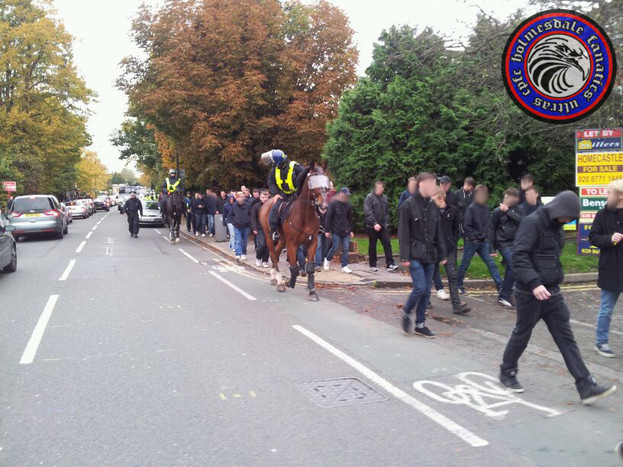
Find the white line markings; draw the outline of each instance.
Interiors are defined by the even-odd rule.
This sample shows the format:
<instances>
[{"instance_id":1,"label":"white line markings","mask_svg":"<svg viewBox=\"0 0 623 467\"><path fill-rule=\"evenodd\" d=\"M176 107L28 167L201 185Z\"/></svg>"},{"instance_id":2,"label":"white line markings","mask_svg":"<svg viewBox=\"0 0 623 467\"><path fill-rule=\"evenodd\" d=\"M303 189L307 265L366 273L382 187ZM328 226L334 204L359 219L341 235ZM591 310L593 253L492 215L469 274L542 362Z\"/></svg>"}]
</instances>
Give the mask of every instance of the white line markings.
<instances>
[{"instance_id":1,"label":"white line markings","mask_svg":"<svg viewBox=\"0 0 623 467\"><path fill-rule=\"evenodd\" d=\"M199 263L199 260L198 260L181 248L178 248L179 251L184 255L195 263Z\"/></svg>"},{"instance_id":2,"label":"white line markings","mask_svg":"<svg viewBox=\"0 0 623 467\"><path fill-rule=\"evenodd\" d=\"M65 281L68 277L72 270L74 266L76 261L75 259L71 259L69 262L68 266L66 268L59 279L59 281Z\"/></svg>"},{"instance_id":3,"label":"white line markings","mask_svg":"<svg viewBox=\"0 0 623 467\"><path fill-rule=\"evenodd\" d=\"M569 319L572 324L579 325L592 328L593 329L595 329L596 326L592 324L579 321L573 319ZM609 332L617 335L623 335L623 332L618 331L614 330L610 330Z\"/></svg>"},{"instance_id":4,"label":"white line markings","mask_svg":"<svg viewBox=\"0 0 623 467\"><path fill-rule=\"evenodd\" d=\"M154 231L158 234L160 235L161 233L161 231L157 229L154 228Z\"/></svg>"},{"instance_id":5,"label":"white line markings","mask_svg":"<svg viewBox=\"0 0 623 467\"><path fill-rule=\"evenodd\" d=\"M80 244L76 250L76 253L80 253L86 244L86 241L83 240Z\"/></svg>"},{"instance_id":6,"label":"white line markings","mask_svg":"<svg viewBox=\"0 0 623 467\"><path fill-rule=\"evenodd\" d=\"M91 230L85 237L85 239L89 239L93 233Z\"/></svg>"},{"instance_id":7,"label":"white line markings","mask_svg":"<svg viewBox=\"0 0 623 467\"><path fill-rule=\"evenodd\" d=\"M380 387L395 397L413 408L464 441L472 447L483 447L489 445L488 441L481 438L429 406L421 402L402 390L395 386L367 367L300 325L293 325L293 328L313 341L340 359Z\"/></svg>"},{"instance_id":8,"label":"white line markings","mask_svg":"<svg viewBox=\"0 0 623 467\"><path fill-rule=\"evenodd\" d=\"M55 294L50 296L36 325L29 341L20 360L19 364L29 364L33 362L38 348L53 310L60 295Z\"/></svg>"},{"instance_id":9,"label":"white line markings","mask_svg":"<svg viewBox=\"0 0 623 467\"><path fill-rule=\"evenodd\" d=\"M213 271L209 271L209 273L218 279L249 300L255 301L257 299L256 298L246 292L217 273Z\"/></svg>"}]
</instances>

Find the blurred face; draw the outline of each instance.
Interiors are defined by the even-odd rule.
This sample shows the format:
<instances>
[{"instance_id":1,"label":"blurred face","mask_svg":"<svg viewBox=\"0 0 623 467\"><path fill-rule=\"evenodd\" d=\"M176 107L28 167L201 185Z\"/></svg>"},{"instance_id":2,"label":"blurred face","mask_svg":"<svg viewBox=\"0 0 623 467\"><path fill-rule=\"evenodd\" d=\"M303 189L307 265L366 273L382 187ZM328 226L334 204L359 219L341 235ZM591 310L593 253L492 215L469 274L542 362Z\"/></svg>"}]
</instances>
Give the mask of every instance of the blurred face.
<instances>
[{"instance_id":1,"label":"blurred face","mask_svg":"<svg viewBox=\"0 0 623 467\"><path fill-rule=\"evenodd\" d=\"M474 185L467 183L465 183L463 187L464 191L472 191L474 189Z\"/></svg>"},{"instance_id":2,"label":"blurred face","mask_svg":"<svg viewBox=\"0 0 623 467\"><path fill-rule=\"evenodd\" d=\"M430 198L434 194L437 189L436 180L433 178L420 181L419 186L419 191L422 196L426 198Z\"/></svg>"},{"instance_id":3,"label":"blurred face","mask_svg":"<svg viewBox=\"0 0 623 467\"><path fill-rule=\"evenodd\" d=\"M220 194L221 197L224 198L226 197L226 193L225 191L221 191Z\"/></svg>"},{"instance_id":4,"label":"blurred face","mask_svg":"<svg viewBox=\"0 0 623 467\"><path fill-rule=\"evenodd\" d=\"M529 180L521 180L520 183L522 189L525 190L529 187L533 185L533 182Z\"/></svg>"},{"instance_id":5,"label":"blurred face","mask_svg":"<svg viewBox=\"0 0 623 467\"><path fill-rule=\"evenodd\" d=\"M254 191L253 193L253 197L257 199L261 196L260 195L259 191Z\"/></svg>"},{"instance_id":6,"label":"blurred face","mask_svg":"<svg viewBox=\"0 0 623 467\"><path fill-rule=\"evenodd\" d=\"M449 182L443 182L445 183L440 183L440 187L442 188L444 192L448 193L448 192L450 189L452 184Z\"/></svg>"},{"instance_id":7,"label":"blurred face","mask_svg":"<svg viewBox=\"0 0 623 467\"><path fill-rule=\"evenodd\" d=\"M384 190L384 186L382 184L376 183L374 189L374 193L379 196L383 194Z\"/></svg>"},{"instance_id":8,"label":"blurred face","mask_svg":"<svg viewBox=\"0 0 623 467\"><path fill-rule=\"evenodd\" d=\"M505 194L503 203L507 206L510 207L517 205L519 201L519 198L512 196L506 195Z\"/></svg>"},{"instance_id":9,"label":"blurred face","mask_svg":"<svg viewBox=\"0 0 623 467\"><path fill-rule=\"evenodd\" d=\"M533 190L530 190L525 193L526 200L529 204L533 206L537 204L538 197L538 193Z\"/></svg>"},{"instance_id":10,"label":"blurred face","mask_svg":"<svg viewBox=\"0 0 623 467\"><path fill-rule=\"evenodd\" d=\"M615 190L611 189L610 188L607 200L607 204L609 208L614 209L623 207L623 193L620 193Z\"/></svg>"},{"instance_id":11,"label":"blurred face","mask_svg":"<svg viewBox=\"0 0 623 467\"><path fill-rule=\"evenodd\" d=\"M409 193L414 194L416 190L416 181L409 181L408 184L408 188L407 186Z\"/></svg>"},{"instance_id":12,"label":"blurred face","mask_svg":"<svg viewBox=\"0 0 623 467\"><path fill-rule=\"evenodd\" d=\"M260 193L259 196L260 201L263 203L265 203L268 199L268 194L266 193Z\"/></svg>"},{"instance_id":13,"label":"blurred face","mask_svg":"<svg viewBox=\"0 0 623 467\"><path fill-rule=\"evenodd\" d=\"M432 199L438 208L444 208L446 207L446 203L445 198L442 197L438 195L434 195L432 198Z\"/></svg>"},{"instance_id":14,"label":"blurred face","mask_svg":"<svg viewBox=\"0 0 623 467\"><path fill-rule=\"evenodd\" d=\"M247 197L243 194L238 194L236 198L238 204L243 204L245 202L246 198Z\"/></svg>"},{"instance_id":15,"label":"blurred face","mask_svg":"<svg viewBox=\"0 0 623 467\"><path fill-rule=\"evenodd\" d=\"M474 201L479 204L483 205L487 203L489 198L489 196L488 192L484 190L479 190L474 196Z\"/></svg>"}]
</instances>

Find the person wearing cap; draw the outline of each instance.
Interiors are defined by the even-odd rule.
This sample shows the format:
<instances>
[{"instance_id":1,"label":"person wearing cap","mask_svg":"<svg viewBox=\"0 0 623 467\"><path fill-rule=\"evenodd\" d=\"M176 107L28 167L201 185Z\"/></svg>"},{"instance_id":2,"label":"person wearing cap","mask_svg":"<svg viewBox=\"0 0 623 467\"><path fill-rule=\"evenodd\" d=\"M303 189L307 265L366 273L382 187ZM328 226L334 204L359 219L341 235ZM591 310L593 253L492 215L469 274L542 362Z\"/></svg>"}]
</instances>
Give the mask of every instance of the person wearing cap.
<instances>
[{"instance_id":1,"label":"person wearing cap","mask_svg":"<svg viewBox=\"0 0 623 467\"><path fill-rule=\"evenodd\" d=\"M353 229L352 212L350 201L350 197L351 193L347 187L341 187L339 194L335 195L328 208L326 219L326 238L332 238L332 244L324 260L324 270L330 270L330 263L341 244L342 249L341 262L342 271L349 274L353 272L348 266L348 257L350 240L354 235Z\"/></svg>"},{"instance_id":2,"label":"person wearing cap","mask_svg":"<svg viewBox=\"0 0 623 467\"><path fill-rule=\"evenodd\" d=\"M127 217L130 234L132 238L138 238L139 226L139 212L142 217L143 215L143 209L141 201L137 197L135 191L132 191L130 197L126 202L124 207L124 211Z\"/></svg>"},{"instance_id":3,"label":"person wearing cap","mask_svg":"<svg viewBox=\"0 0 623 467\"><path fill-rule=\"evenodd\" d=\"M560 256L565 242L563 228L564 224L578 218L580 213L580 203L578 195L571 191L564 191L558 195L547 205L528 216L520 223L513 249L513 267L516 284L516 300L517 304L516 323L504 352L500 372L500 382L509 390L515 392L525 392L517 378L518 362L528 345L534 328L540 320L544 321L558 348L570 373L574 377L576 386L583 404L588 405L603 397L613 394L616 390L616 386L598 384L585 365L570 326L570 312L564 300L560 286L564 279L564 273L560 260Z\"/></svg>"},{"instance_id":4,"label":"person wearing cap","mask_svg":"<svg viewBox=\"0 0 623 467\"><path fill-rule=\"evenodd\" d=\"M458 207L458 200L455 193L451 190L452 186L452 179L447 175L443 175L445 176L440 177L439 182L441 188L445 193L445 199L446 203L453 206Z\"/></svg>"}]
</instances>

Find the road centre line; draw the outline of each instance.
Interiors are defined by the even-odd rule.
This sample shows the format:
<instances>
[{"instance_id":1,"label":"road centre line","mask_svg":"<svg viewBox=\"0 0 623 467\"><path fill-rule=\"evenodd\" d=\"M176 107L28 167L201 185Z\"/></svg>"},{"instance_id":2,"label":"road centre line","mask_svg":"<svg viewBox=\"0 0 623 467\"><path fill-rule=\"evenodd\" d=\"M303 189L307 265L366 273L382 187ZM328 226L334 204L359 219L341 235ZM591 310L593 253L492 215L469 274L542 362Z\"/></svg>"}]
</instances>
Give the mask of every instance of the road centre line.
<instances>
[{"instance_id":1,"label":"road centre line","mask_svg":"<svg viewBox=\"0 0 623 467\"><path fill-rule=\"evenodd\" d=\"M158 234L160 235L161 233L159 230L154 228L154 231Z\"/></svg>"},{"instance_id":2,"label":"road centre line","mask_svg":"<svg viewBox=\"0 0 623 467\"><path fill-rule=\"evenodd\" d=\"M573 319L569 319L572 324L579 325L587 327L594 329L596 328L596 326L592 324L579 321ZM608 331L613 334L619 335L623 335L623 332L612 330Z\"/></svg>"},{"instance_id":3,"label":"road centre line","mask_svg":"<svg viewBox=\"0 0 623 467\"><path fill-rule=\"evenodd\" d=\"M184 255L195 263L199 263L199 260L198 260L181 248L178 248L179 251Z\"/></svg>"},{"instance_id":4,"label":"road centre line","mask_svg":"<svg viewBox=\"0 0 623 467\"><path fill-rule=\"evenodd\" d=\"M83 240L78 247L75 252L78 253L80 253L84 247L87 241Z\"/></svg>"},{"instance_id":5,"label":"road centre line","mask_svg":"<svg viewBox=\"0 0 623 467\"><path fill-rule=\"evenodd\" d=\"M257 299L240 288L217 273L213 271L209 271L209 273L218 279L249 300L253 301L257 300Z\"/></svg>"},{"instance_id":6,"label":"road centre line","mask_svg":"<svg viewBox=\"0 0 623 467\"><path fill-rule=\"evenodd\" d=\"M85 237L85 239L89 239L93 233L91 230Z\"/></svg>"},{"instance_id":7,"label":"road centre line","mask_svg":"<svg viewBox=\"0 0 623 467\"><path fill-rule=\"evenodd\" d=\"M293 328L325 349L363 375L371 381L399 400L405 403L444 428L468 444L473 447L483 447L489 445L488 441L484 440L431 407L416 399L407 393L395 386L385 379L364 365L305 328L299 325L293 325Z\"/></svg>"},{"instance_id":8,"label":"road centre line","mask_svg":"<svg viewBox=\"0 0 623 467\"><path fill-rule=\"evenodd\" d=\"M74 266L76 261L75 259L71 259L69 262L68 266L66 268L59 279L59 281L65 281L68 277L72 270Z\"/></svg>"},{"instance_id":9,"label":"road centre line","mask_svg":"<svg viewBox=\"0 0 623 467\"><path fill-rule=\"evenodd\" d=\"M56 294L50 296L28 342L19 363L22 364L29 364L33 362L38 348L54 308L59 297L60 296Z\"/></svg>"}]
</instances>

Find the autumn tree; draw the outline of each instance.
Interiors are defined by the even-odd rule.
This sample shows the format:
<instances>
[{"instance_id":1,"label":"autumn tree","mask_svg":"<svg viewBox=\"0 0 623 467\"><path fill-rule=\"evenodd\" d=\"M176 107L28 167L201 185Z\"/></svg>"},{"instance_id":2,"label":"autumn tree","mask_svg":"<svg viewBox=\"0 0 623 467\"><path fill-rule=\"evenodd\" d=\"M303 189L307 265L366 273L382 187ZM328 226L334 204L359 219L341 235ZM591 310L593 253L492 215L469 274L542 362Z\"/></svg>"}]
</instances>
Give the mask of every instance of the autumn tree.
<instances>
[{"instance_id":1,"label":"autumn tree","mask_svg":"<svg viewBox=\"0 0 623 467\"><path fill-rule=\"evenodd\" d=\"M77 165L77 176L76 180L77 190L81 193L87 193L92 196L97 196L99 191L103 191L108 189L110 177L105 166L101 161L97 154L93 151L84 151Z\"/></svg>"},{"instance_id":2,"label":"autumn tree","mask_svg":"<svg viewBox=\"0 0 623 467\"><path fill-rule=\"evenodd\" d=\"M134 39L148 59L128 58L124 61L125 74L119 79L119 85L128 95L133 113L153 125L180 159L190 184L233 186L240 183L261 183L267 170L259 165L259 154L275 146L281 147L300 161L319 159L326 139L326 123L336 116L338 101L343 90L354 84L357 53L352 41L352 31L345 16L340 10L323 0L311 6L296 1L283 4L276 0L169 0L156 12L143 7L133 25Z\"/></svg>"}]
</instances>

